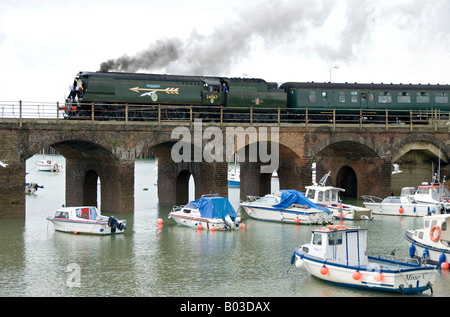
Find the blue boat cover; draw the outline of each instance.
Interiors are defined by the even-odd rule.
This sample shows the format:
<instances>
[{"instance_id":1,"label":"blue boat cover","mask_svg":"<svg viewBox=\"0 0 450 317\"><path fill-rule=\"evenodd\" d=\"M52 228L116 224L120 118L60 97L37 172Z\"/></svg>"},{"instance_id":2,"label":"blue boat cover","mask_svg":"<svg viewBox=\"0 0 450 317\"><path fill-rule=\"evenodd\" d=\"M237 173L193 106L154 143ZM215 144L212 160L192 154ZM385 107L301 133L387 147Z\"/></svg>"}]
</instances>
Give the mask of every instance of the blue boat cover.
<instances>
[{"instance_id":1,"label":"blue boat cover","mask_svg":"<svg viewBox=\"0 0 450 317\"><path fill-rule=\"evenodd\" d=\"M185 207L198 208L202 217L209 218L218 218L224 220L226 216L230 216L233 222L236 220L237 214L228 199L218 196L206 196L197 200L189 202Z\"/></svg>"},{"instance_id":2,"label":"blue boat cover","mask_svg":"<svg viewBox=\"0 0 450 317\"><path fill-rule=\"evenodd\" d=\"M316 204L311 201L302 193L298 191L294 190L282 190L281 200L278 204L271 206L277 209L283 209L287 208L293 204L303 205L312 208L318 209L328 213L332 213L330 210L322 206Z\"/></svg>"}]
</instances>

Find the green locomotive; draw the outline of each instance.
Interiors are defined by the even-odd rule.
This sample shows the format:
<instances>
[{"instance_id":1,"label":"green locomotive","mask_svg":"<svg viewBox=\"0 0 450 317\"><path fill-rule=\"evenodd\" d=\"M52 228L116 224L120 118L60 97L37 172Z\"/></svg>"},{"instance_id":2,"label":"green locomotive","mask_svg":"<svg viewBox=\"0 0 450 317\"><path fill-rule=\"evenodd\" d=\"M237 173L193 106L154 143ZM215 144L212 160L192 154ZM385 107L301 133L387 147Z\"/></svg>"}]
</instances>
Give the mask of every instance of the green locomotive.
<instances>
[{"instance_id":1,"label":"green locomotive","mask_svg":"<svg viewBox=\"0 0 450 317\"><path fill-rule=\"evenodd\" d=\"M253 105L257 112L274 110L279 107L286 109L286 92L277 88L277 83L268 83L261 79L251 79L216 77L198 76L186 76L128 73L100 72L80 72L76 77L69 96L66 101L65 109L68 117L85 117L90 115L93 106L96 115L111 118L123 117L124 113L123 109L126 105L131 116L154 118L156 107L162 105L172 111L171 115L186 115L186 106L192 106L195 113L216 113L220 107L231 107L236 108L237 113L246 111Z\"/></svg>"},{"instance_id":2,"label":"green locomotive","mask_svg":"<svg viewBox=\"0 0 450 317\"><path fill-rule=\"evenodd\" d=\"M282 114L283 118L292 119L304 118L305 114L318 115L325 113L338 112L342 115L353 116L387 110L391 115L409 111L428 112L438 109L443 112L450 112L449 85L427 85L324 83L287 82L280 85L260 79L234 78L205 76L184 76L132 73L98 72L80 72L76 77L64 107L68 118L90 116L93 109L96 116L106 119L124 118L126 106L127 115L133 118L158 118L158 107L164 106L165 110L170 112L170 117L186 117L192 112L203 118L216 117L219 112L225 109L225 115L235 119L252 111L254 118L264 118L264 115Z\"/></svg>"}]
</instances>

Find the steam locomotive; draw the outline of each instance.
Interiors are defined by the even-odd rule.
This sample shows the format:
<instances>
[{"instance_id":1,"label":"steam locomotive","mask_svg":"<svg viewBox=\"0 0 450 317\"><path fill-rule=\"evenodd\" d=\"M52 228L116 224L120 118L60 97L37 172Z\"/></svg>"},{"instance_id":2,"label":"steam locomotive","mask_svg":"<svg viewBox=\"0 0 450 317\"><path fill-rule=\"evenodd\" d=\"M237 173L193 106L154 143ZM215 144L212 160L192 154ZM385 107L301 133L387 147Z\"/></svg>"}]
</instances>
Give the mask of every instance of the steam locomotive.
<instances>
[{"instance_id":1,"label":"steam locomotive","mask_svg":"<svg viewBox=\"0 0 450 317\"><path fill-rule=\"evenodd\" d=\"M250 107L254 114L280 113L298 116L317 113L329 113L333 108L337 112L358 115L363 111L388 110L390 114L405 111L427 112L438 108L441 112L450 111L449 85L375 84L341 83L288 82L280 84L273 82L267 82L262 79L235 78L202 76L185 76L153 74L106 72L78 72L63 109L67 118L83 118L90 117L93 109L96 117L107 119L116 119L125 117L125 107L130 118L154 118L158 115L156 110L158 106L163 106L171 111L172 116L188 116L187 106L197 114L216 113L217 109L233 109L233 114L238 117L240 113L249 113Z\"/></svg>"}]
</instances>

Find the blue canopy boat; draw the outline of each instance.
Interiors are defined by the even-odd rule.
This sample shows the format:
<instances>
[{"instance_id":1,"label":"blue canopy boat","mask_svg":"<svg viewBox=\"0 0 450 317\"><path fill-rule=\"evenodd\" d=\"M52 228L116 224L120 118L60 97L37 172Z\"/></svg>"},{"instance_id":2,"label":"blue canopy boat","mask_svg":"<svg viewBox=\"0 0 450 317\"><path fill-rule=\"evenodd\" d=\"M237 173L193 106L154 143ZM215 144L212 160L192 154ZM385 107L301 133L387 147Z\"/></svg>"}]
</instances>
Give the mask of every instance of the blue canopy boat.
<instances>
[{"instance_id":1,"label":"blue canopy boat","mask_svg":"<svg viewBox=\"0 0 450 317\"><path fill-rule=\"evenodd\" d=\"M236 212L227 198L224 198L217 195L203 195L200 199L189 202L186 206L174 206L172 210L169 214L169 218L173 218L178 224L198 229L217 230L228 230L238 228L242 220L240 216Z\"/></svg>"},{"instance_id":2,"label":"blue canopy boat","mask_svg":"<svg viewBox=\"0 0 450 317\"><path fill-rule=\"evenodd\" d=\"M325 207L316 204L311 201L301 192L294 190L282 190L280 195L270 194L263 197L248 196L248 201L241 203L241 207L246 211L249 216L255 219L262 220L302 224L322 224L331 223L333 213Z\"/></svg>"}]
</instances>

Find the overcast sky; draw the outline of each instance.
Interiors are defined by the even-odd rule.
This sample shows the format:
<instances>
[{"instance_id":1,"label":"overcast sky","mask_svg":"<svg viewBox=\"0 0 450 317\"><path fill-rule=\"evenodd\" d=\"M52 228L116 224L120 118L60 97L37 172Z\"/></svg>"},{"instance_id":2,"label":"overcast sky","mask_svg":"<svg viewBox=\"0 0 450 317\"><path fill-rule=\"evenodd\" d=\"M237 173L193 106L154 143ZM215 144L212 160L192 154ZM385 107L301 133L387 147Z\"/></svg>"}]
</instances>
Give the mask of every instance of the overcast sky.
<instances>
[{"instance_id":1,"label":"overcast sky","mask_svg":"<svg viewBox=\"0 0 450 317\"><path fill-rule=\"evenodd\" d=\"M0 0L0 101L63 101L76 74L80 71L98 71L102 62L113 70L198 75L214 75L234 77L256 77L271 81L309 81L322 82L329 81L332 68L332 82L395 83L450 83L450 0L338 0L269 0L186 1L176 0L157 1L149 0L89 0L68 1L44 0Z\"/></svg>"}]
</instances>

